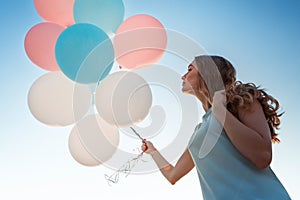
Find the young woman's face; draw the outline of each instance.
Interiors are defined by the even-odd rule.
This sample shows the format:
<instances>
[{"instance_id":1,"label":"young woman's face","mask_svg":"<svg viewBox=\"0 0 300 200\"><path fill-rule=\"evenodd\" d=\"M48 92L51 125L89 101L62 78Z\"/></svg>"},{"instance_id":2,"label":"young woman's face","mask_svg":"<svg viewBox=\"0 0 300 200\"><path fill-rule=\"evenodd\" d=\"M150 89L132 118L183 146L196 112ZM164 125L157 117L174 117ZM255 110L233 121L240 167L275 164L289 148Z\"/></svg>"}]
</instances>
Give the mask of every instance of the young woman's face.
<instances>
[{"instance_id":1,"label":"young woman's face","mask_svg":"<svg viewBox=\"0 0 300 200\"><path fill-rule=\"evenodd\" d=\"M182 76L183 83L182 84L182 92L191 94L195 94L195 91L199 91L201 89L200 84L201 78L199 73L196 67L196 63L194 60L188 67L188 72Z\"/></svg>"}]
</instances>

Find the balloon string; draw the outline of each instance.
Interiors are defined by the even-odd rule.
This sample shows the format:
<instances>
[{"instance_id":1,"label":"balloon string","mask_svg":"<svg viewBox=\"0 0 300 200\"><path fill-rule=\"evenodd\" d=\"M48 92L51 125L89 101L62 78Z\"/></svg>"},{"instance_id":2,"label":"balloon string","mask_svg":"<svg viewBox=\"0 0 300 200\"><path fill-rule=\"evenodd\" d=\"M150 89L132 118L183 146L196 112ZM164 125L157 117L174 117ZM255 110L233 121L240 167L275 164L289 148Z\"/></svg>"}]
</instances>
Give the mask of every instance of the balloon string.
<instances>
[{"instance_id":1,"label":"balloon string","mask_svg":"<svg viewBox=\"0 0 300 200\"><path fill-rule=\"evenodd\" d=\"M141 160L145 162L142 158L144 151L142 151L138 156L126 162L117 170L111 175L109 175L105 174L104 176L110 186L110 183L118 183L119 179L120 173L124 173L126 178L129 175L133 169L138 163ZM132 127L130 127L130 128L138 138L144 141L145 139L141 137L139 133Z\"/></svg>"},{"instance_id":2,"label":"balloon string","mask_svg":"<svg viewBox=\"0 0 300 200\"><path fill-rule=\"evenodd\" d=\"M105 174L104 176L110 186L112 182L113 183L118 183L120 175L120 173L124 173L126 178L129 175L133 169L139 162L141 160L145 162L142 158L144 152L141 152L138 156L126 162L117 170L112 174L110 175Z\"/></svg>"}]
</instances>

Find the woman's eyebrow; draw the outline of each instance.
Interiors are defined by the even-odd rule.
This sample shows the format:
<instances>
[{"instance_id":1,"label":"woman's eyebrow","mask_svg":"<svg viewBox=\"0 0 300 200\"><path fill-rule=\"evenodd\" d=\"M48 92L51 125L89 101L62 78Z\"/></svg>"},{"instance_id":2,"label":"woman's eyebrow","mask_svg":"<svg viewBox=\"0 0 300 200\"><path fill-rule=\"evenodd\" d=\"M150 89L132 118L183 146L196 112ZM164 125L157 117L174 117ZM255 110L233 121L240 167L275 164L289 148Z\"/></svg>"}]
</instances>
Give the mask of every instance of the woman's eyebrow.
<instances>
[{"instance_id":1,"label":"woman's eyebrow","mask_svg":"<svg viewBox=\"0 0 300 200\"><path fill-rule=\"evenodd\" d=\"M189 64L187 68L189 69L190 67L194 67L194 65L190 64Z\"/></svg>"}]
</instances>

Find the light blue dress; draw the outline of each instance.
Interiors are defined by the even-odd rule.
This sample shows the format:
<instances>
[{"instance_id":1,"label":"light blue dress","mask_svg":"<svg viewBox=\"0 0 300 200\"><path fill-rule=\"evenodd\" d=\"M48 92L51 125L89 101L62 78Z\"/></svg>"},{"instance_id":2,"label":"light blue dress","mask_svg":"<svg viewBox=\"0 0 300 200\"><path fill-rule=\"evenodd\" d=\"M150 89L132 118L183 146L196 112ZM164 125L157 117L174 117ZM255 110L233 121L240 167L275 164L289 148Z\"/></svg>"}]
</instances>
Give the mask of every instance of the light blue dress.
<instances>
[{"instance_id":1,"label":"light blue dress","mask_svg":"<svg viewBox=\"0 0 300 200\"><path fill-rule=\"evenodd\" d=\"M227 136L224 130L219 122L213 114L210 108L203 117L202 123L196 126L194 133L191 138L188 147L195 164L202 189L203 199L207 200L286 200L291 199L283 186L270 167L263 169L258 168L241 154L233 145ZM209 145L205 145L204 142L209 143Z\"/></svg>"}]
</instances>

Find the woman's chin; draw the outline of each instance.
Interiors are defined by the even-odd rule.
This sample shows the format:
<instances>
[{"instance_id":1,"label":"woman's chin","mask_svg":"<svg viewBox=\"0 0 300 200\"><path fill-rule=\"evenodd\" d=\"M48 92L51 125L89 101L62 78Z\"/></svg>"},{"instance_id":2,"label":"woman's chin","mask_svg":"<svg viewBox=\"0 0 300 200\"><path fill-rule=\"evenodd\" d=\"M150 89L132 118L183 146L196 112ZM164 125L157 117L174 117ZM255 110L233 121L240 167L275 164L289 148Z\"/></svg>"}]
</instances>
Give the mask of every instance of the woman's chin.
<instances>
[{"instance_id":1,"label":"woman's chin","mask_svg":"<svg viewBox=\"0 0 300 200\"><path fill-rule=\"evenodd\" d=\"M187 91L183 86L181 90L182 92L183 93L187 93Z\"/></svg>"},{"instance_id":2,"label":"woman's chin","mask_svg":"<svg viewBox=\"0 0 300 200\"><path fill-rule=\"evenodd\" d=\"M187 89L183 87L182 89L182 93L187 94L192 94L193 96L193 93L194 95L193 90Z\"/></svg>"}]
</instances>

